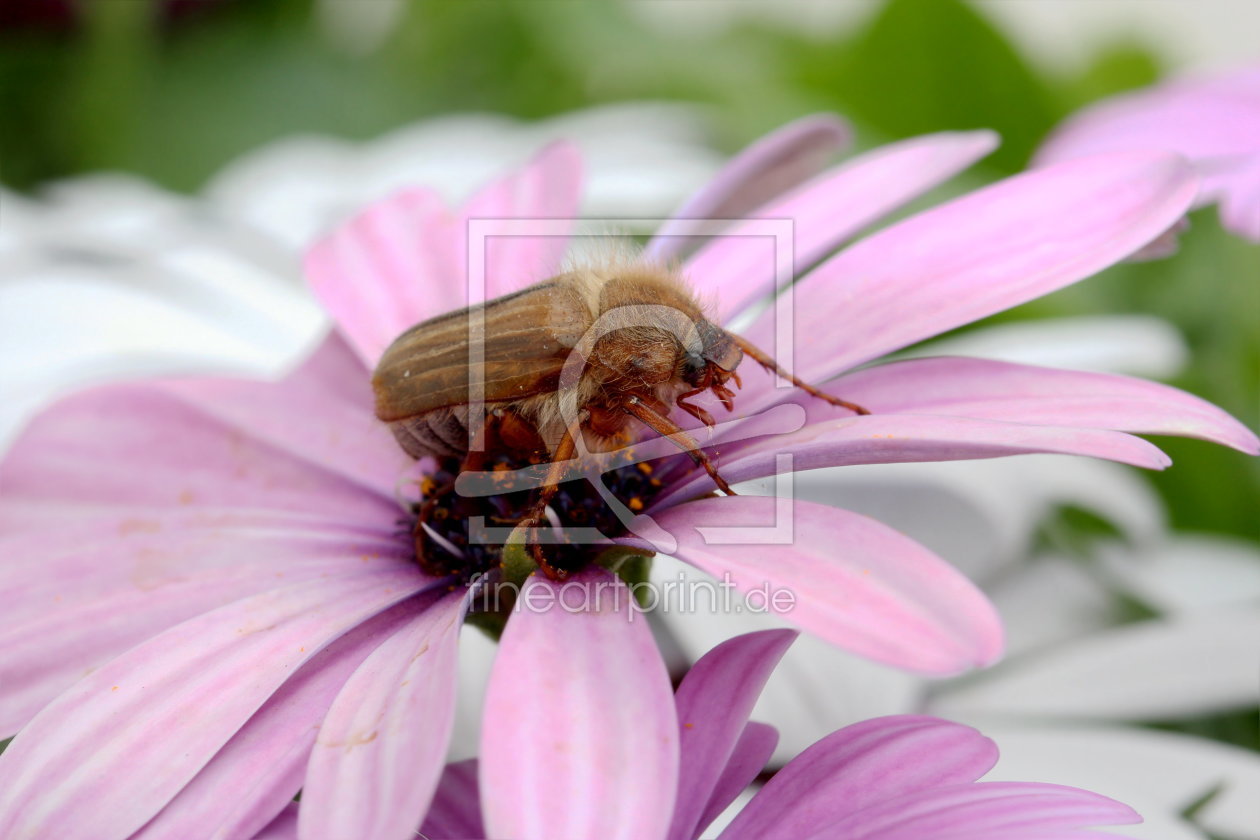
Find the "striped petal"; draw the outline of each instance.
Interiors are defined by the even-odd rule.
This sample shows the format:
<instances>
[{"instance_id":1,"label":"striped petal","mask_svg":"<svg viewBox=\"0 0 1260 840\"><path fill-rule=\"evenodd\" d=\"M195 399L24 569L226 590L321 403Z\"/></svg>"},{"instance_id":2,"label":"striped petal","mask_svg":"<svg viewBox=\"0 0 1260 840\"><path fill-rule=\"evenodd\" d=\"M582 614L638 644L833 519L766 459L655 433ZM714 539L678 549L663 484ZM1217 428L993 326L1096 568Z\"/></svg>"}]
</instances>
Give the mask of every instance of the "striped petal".
<instances>
[{"instance_id":1,"label":"striped petal","mask_svg":"<svg viewBox=\"0 0 1260 840\"><path fill-rule=\"evenodd\" d=\"M71 527L56 535L24 534L0 540L6 561L0 568L0 609L7 619L0 629L0 644L7 652L0 664L0 734L14 734L42 707L80 678L128 649L181 622L231 602L284 584L373 567L405 566L404 548L395 541L317 529L302 518L286 522L284 517L211 511L182 513L174 516L130 517Z\"/></svg>"},{"instance_id":2,"label":"striped petal","mask_svg":"<svg viewBox=\"0 0 1260 840\"><path fill-rule=\"evenodd\" d=\"M754 593L759 609L835 645L874 660L925 673L950 674L993 662L1002 650L1002 627L993 606L964 576L922 546L874 520L830 506L764 497L739 496L701 500L672 508L657 515L657 522L678 541L677 557L728 583L741 593Z\"/></svg>"},{"instance_id":3,"label":"striped petal","mask_svg":"<svg viewBox=\"0 0 1260 840\"><path fill-rule=\"evenodd\" d=\"M150 820L194 777L297 668L361 622L434 583L414 569L402 567L323 577L239 601L178 625L90 673L45 708L0 756L0 834L14 838L55 836L67 840L125 838Z\"/></svg>"},{"instance_id":4,"label":"striped petal","mask_svg":"<svg viewBox=\"0 0 1260 840\"><path fill-rule=\"evenodd\" d=\"M666 262L677 259L687 248L688 238L695 235L705 220L739 218L800 184L820 170L830 157L843 149L849 143L850 131L846 124L833 115L819 114L801 118L761 138L733 158L700 190L675 211L671 220L662 225L645 249L645 255L652 260Z\"/></svg>"},{"instance_id":5,"label":"striped petal","mask_svg":"<svg viewBox=\"0 0 1260 840\"><path fill-rule=\"evenodd\" d=\"M485 286L483 299L490 300L556 275L568 245L568 229L578 210L582 187L582 158L576 147L564 142L556 142L545 148L522 170L492 183L470 198L457 217L457 243L464 246L456 255L462 292L472 292L465 302L475 301L480 297L475 275L467 270L471 260L478 260L484 269ZM558 223L563 233L532 234L527 230L507 235L494 233L491 227L486 238L478 241L469 224L488 220L550 220Z\"/></svg>"},{"instance_id":6,"label":"striped petal","mask_svg":"<svg viewBox=\"0 0 1260 840\"><path fill-rule=\"evenodd\" d=\"M748 788L765 769L773 754L778 742L778 732L771 726L753 721L748 723L736 744L726 765L716 783L697 824L697 835L706 828Z\"/></svg>"},{"instance_id":7,"label":"striped petal","mask_svg":"<svg viewBox=\"0 0 1260 840\"><path fill-rule=\"evenodd\" d=\"M795 348L794 372L806 380L820 381L882 355L1041 296L1089 276L1131 254L1169 228L1187 210L1197 191L1197 180L1183 160L1168 154L1133 152L1072 161L1012 177L899 222L855 244L810 273L797 284L794 299L795 335L810 337ZM775 311L764 313L748 332L748 338L763 348L774 349ZM843 312L842 328L837 328L836 311Z\"/></svg>"},{"instance_id":8,"label":"striped petal","mask_svg":"<svg viewBox=\"0 0 1260 840\"><path fill-rule=\"evenodd\" d=\"M974 729L935 718L919 716L891 716L862 722L832 733L803 752L772 777L721 835L722 840L797 840L811 835L884 801L940 787L972 783L992 767L998 756L996 746Z\"/></svg>"},{"instance_id":9,"label":"striped petal","mask_svg":"<svg viewBox=\"0 0 1260 840\"><path fill-rule=\"evenodd\" d=\"M465 606L463 592L455 592L432 603L382 643L344 685L323 722L307 768L298 831L303 840L336 839L348 837L408 840L414 836L440 778L454 716L457 642Z\"/></svg>"},{"instance_id":10,"label":"striped petal","mask_svg":"<svg viewBox=\"0 0 1260 840\"><path fill-rule=\"evenodd\" d=\"M813 835L796 835L817 840L840 836L857 840L949 840L956 837L974 840L1068 840L1080 836L1077 831L1093 827L1141 822L1141 817L1128 806L1103 796L1079 789L1039 783L1011 782L945 786L889 799L836 822Z\"/></svg>"},{"instance_id":11,"label":"striped petal","mask_svg":"<svg viewBox=\"0 0 1260 840\"><path fill-rule=\"evenodd\" d=\"M1170 386L1131 377L1036 367L983 359L942 357L911 360L875 366L841 377L826 389L879 414L922 414L956 416L1048 426L1108 429L1126 432L1183 436L1212 441L1251 454L1260 453L1260 439L1227 413L1204 400ZM797 392L791 400L805 407L809 424L852 415Z\"/></svg>"},{"instance_id":12,"label":"striped petal","mask_svg":"<svg viewBox=\"0 0 1260 840\"><path fill-rule=\"evenodd\" d=\"M934 134L890 144L854 158L761 207L749 216L753 221L735 224L686 260L684 272L700 293L717 297L715 316L722 323L776 288L776 271L785 255L778 254L779 240L766 234L765 219L792 221L791 264L779 279L790 279L808 268L857 232L961 171L997 146L997 137L989 131Z\"/></svg>"},{"instance_id":13,"label":"striped petal","mask_svg":"<svg viewBox=\"0 0 1260 840\"><path fill-rule=\"evenodd\" d=\"M486 836L482 822L477 778L478 764L475 758L447 765L443 773L420 831L421 835L432 840L477 840Z\"/></svg>"},{"instance_id":14,"label":"striped petal","mask_svg":"<svg viewBox=\"0 0 1260 840\"><path fill-rule=\"evenodd\" d=\"M192 505L267 509L321 515L333 522L375 524L391 530L398 511L393 489L404 461L370 414L370 403L352 411L332 395L290 383L273 385L204 380L193 382L106 386L76 394L48 409L23 433L0 466L0 489L6 507L18 503L53 503L65 517L76 505L178 508Z\"/></svg>"},{"instance_id":15,"label":"striped petal","mask_svg":"<svg viewBox=\"0 0 1260 840\"><path fill-rule=\"evenodd\" d=\"M742 635L729 640L710 651L689 670L675 693L680 727L681 757L678 800L669 832L670 840L690 840L704 828L701 819L746 727L749 715L773 669L796 635L790 631L778 630Z\"/></svg>"},{"instance_id":16,"label":"striped petal","mask_svg":"<svg viewBox=\"0 0 1260 840\"><path fill-rule=\"evenodd\" d=\"M423 189L408 189L376 203L316 244L308 254L304 266L315 293L364 363L371 369L395 337L417 323L467 305L470 299L469 254L469 220L474 219L571 219L576 212L581 182L581 160L572 145L557 143L545 149L521 171L485 187L458 212L450 211L436 193ZM567 244L565 236L503 238L477 254L485 269L487 299L547 277L555 270Z\"/></svg>"},{"instance_id":17,"label":"striped petal","mask_svg":"<svg viewBox=\"0 0 1260 840\"><path fill-rule=\"evenodd\" d=\"M823 423L808 424L794 432L736 442L717 447L716 466L728 482L735 483L791 471L860 464L966 460L1038 453L1085 455L1152 469L1165 469L1171 462L1157 447L1132 435L1104 430L1042 426L958 417L919 415L875 414L867 416L849 416ZM712 481L704 471L693 470L653 501L653 511L712 491Z\"/></svg>"},{"instance_id":18,"label":"striped petal","mask_svg":"<svg viewBox=\"0 0 1260 840\"><path fill-rule=\"evenodd\" d=\"M131 840L178 840L198 836L221 838L248 837L263 829L292 801L302 784L303 773L320 723L348 676L389 634L416 612L417 604L407 601L366 622L328 646L283 684L180 793Z\"/></svg>"},{"instance_id":19,"label":"striped petal","mask_svg":"<svg viewBox=\"0 0 1260 840\"><path fill-rule=\"evenodd\" d=\"M660 840L666 835L678 787L678 723L668 676L644 616L631 606L632 594L624 584L603 570L588 570L559 586L534 575L526 581L502 639L488 689L482 738L480 783L487 836L517 840Z\"/></svg>"}]
</instances>

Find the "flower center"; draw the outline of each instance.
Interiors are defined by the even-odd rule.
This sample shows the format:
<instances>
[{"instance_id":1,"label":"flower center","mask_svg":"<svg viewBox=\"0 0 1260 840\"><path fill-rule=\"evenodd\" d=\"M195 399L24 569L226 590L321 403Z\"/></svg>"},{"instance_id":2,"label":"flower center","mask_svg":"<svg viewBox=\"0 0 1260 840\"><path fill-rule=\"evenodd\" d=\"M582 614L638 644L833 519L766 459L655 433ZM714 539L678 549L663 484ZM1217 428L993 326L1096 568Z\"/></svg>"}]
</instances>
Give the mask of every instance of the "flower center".
<instances>
[{"instance_id":1,"label":"flower center","mask_svg":"<svg viewBox=\"0 0 1260 840\"><path fill-rule=\"evenodd\" d=\"M421 479L422 500L413 510L417 561L426 572L438 576L456 576L465 582L500 566L506 534L532 511L539 490L517 490L496 495L473 497L459 494L454 488L461 466L459 459L440 459L435 470ZM626 533L621 517L585 478L576 478L561 484L546 511L552 533L545 538L543 549L549 563L556 569L575 573L609 547L590 538L611 537ZM602 474L603 485L634 515L644 511L663 486L652 463L631 463ZM546 463L541 458L507 453L491 456L482 467L486 471L506 473Z\"/></svg>"}]
</instances>

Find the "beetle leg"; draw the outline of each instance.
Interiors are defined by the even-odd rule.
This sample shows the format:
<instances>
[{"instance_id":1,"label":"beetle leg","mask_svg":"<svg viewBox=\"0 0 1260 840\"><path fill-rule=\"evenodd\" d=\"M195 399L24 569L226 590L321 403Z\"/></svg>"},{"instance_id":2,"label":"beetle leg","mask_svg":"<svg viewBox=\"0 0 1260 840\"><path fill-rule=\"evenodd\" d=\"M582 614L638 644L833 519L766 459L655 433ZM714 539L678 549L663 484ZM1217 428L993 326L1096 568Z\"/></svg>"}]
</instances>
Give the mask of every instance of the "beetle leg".
<instances>
[{"instance_id":1,"label":"beetle leg","mask_svg":"<svg viewBox=\"0 0 1260 840\"><path fill-rule=\"evenodd\" d=\"M637 397L631 397L625 405L624 410L658 433L668 438L689 455L695 464L705 469L720 490L726 495L731 496L736 495L727 482L720 475L710 459L695 440L684 430L665 416L654 410Z\"/></svg>"},{"instance_id":2,"label":"beetle leg","mask_svg":"<svg viewBox=\"0 0 1260 840\"><path fill-rule=\"evenodd\" d=\"M709 412L700 407L685 401L687 398L703 392L706 388L699 388L680 394L675 401L675 405L695 417L707 426L712 427L716 422Z\"/></svg>"},{"instance_id":3,"label":"beetle leg","mask_svg":"<svg viewBox=\"0 0 1260 840\"><path fill-rule=\"evenodd\" d=\"M549 579L560 582L568 577L569 571L555 567L549 563L543 552L541 543L534 538L533 530L548 524L546 509L556 494L564 476L566 463L574 457L576 450L576 436L581 434L581 427L590 416L583 410L576 421L566 430L554 453L538 497L527 515L518 522L519 526L529 529L526 545L535 562Z\"/></svg>"},{"instance_id":4,"label":"beetle leg","mask_svg":"<svg viewBox=\"0 0 1260 840\"><path fill-rule=\"evenodd\" d=\"M861 406L841 399L828 394L794 376L784 368L773 358L739 335L731 335L739 348L746 354L767 370L789 381L794 385L807 393L832 405L848 409L859 415L868 415L872 412Z\"/></svg>"},{"instance_id":5,"label":"beetle leg","mask_svg":"<svg viewBox=\"0 0 1260 840\"><path fill-rule=\"evenodd\" d=\"M729 413L734 410L734 401L735 393L721 384L716 383L710 387L712 391Z\"/></svg>"}]
</instances>

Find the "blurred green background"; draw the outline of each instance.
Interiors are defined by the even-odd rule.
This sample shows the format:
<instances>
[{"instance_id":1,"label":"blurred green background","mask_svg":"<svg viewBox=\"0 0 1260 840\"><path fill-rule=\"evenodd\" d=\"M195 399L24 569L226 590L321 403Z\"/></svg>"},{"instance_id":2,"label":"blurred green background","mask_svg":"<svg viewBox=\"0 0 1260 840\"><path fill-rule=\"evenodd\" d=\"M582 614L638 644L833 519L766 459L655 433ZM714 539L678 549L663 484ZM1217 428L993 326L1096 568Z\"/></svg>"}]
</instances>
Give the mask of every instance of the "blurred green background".
<instances>
[{"instance_id":1,"label":"blurred green background","mask_svg":"<svg viewBox=\"0 0 1260 840\"><path fill-rule=\"evenodd\" d=\"M982 13L960 0L888 0L840 31L816 32L747 21L716 29L650 26L622 2L509 2L505 0L416 0L400 4L377 44L356 47L335 36L311 0L95 0L0 0L0 179L7 187L36 191L46 181L104 168L131 171L174 190L194 191L226 162L268 141L304 131L364 139L427 116L462 111L493 111L533 119L601 103L651 99L708 105L718 146L727 152L793 117L818 110L838 111L855 123L860 147L928 131L990 127L1002 133L1004 146L951 188L959 190L1021 170L1038 143L1059 120L1092 99L1157 81L1169 70L1159 50L1131 40L1105 45L1072 73L1035 65ZM1170 319L1186 334L1192 359L1178 384L1226 408L1254 429L1260 425L1260 249L1223 234L1211 210L1197 213L1176 259L1114 267L1100 277L1001 316L1005 320L1056 315L1146 313ZM1178 464L1150 478L1167 502L1175 527L1260 538L1260 461L1195 441L1160 440ZM1253 715L1221 721L1214 734L1240 744L1254 739Z\"/></svg>"}]
</instances>

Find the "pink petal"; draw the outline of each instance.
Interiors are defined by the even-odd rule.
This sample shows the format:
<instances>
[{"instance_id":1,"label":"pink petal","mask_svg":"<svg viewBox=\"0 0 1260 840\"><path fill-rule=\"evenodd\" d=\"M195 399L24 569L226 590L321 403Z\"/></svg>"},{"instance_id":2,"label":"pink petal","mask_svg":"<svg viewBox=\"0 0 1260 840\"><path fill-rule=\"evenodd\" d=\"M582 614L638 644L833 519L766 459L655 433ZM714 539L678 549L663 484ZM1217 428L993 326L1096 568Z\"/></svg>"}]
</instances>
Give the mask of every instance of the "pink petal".
<instances>
[{"instance_id":1,"label":"pink petal","mask_svg":"<svg viewBox=\"0 0 1260 840\"><path fill-rule=\"evenodd\" d=\"M857 232L962 170L996 147L998 140L991 131L933 134L888 145L850 160L756 210L751 219L788 219L794 221L791 257L799 274ZM722 323L776 288L776 239L765 235L765 225L753 222L735 225L702 248L685 262L685 273L700 293L717 297L716 319Z\"/></svg>"},{"instance_id":2,"label":"pink petal","mask_svg":"<svg viewBox=\"0 0 1260 840\"><path fill-rule=\"evenodd\" d=\"M678 723L668 676L644 616L631 607L632 593L622 583L604 570L590 569L560 586L535 575L527 580L501 642L488 687L482 737L480 779L484 815L488 836L516 840L658 840L666 835L678 786Z\"/></svg>"},{"instance_id":3,"label":"pink petal","mask_svg":"<svg viewBox=\"0 0 1260 840\"><path fill-rule=\"evenodd\" d=\"M959 417L919 415L875 414L867 416L850 416L804 426L800 431L725 444L715 449L717 468L728 482L735 483L785 472L856 464L967 460L1037 453L1086 455L1153 469L1163 469L1172 462L1153 444L1127 434L1106 430L1042 426ZM693 471L653 501L652 512L712 490L712 480L702 471Z\"/></svg>"},{"instance_id":4,"label":"pink petal","mask_svg":"<svg viewBox=\"0 0 1260 840\"><path fill-rule=\"evenodd\" d=\"M1038 425L1105 429L1141 433L1187 436L1217 442L1250 454L1260 452L1260 440L1244 426L1216 406L1176 388L1136 378L1108 374L1062 370L981 359L945 357L909 360L876 366L847 375L830 384L827 390L857 403L877 414L922 414L959 416ZM810 424L852 415L799 393L792 400L805 407Z\"/></svg>"},{"instance_id":5,"label":"pink petal","mask_svg":"<svg viewBox=\"0 0 1260 840\"><path fill-rule=\"evenodd\" d=\"M543 150L526 168L483 189L458 213L452 213L435 193L422 189L410 189L375 203L314 246L306 257L305 270L316 294L363 362L371 369L394 338L415 324L469 303L469 222L470 218L572 218L576 211L581 184L581 162L574 147L559 142ZM485 254L488 299L554 274L567 243L565 237L543 236L498 241Z\"/></svg>"},{"instance_id":6,"label":"pink petal","mask_svg":"<svg viewBox=\"0 0 1260 840\"><path fill-rule=\"evenodd\" d=\"M0 833L98 840L127 836L148 821L192 779L298 667L361 622L434 583L413 568L401 567L323 577L241 600L178 625L92 672L46 707L19 735L0 759Z\"/></svg>"},{"instance_id":7,"label":"pink petal","mask_svg":"<svg viewBox=\"0 0 1260 840\"><path fill-rule=\"evenodd\" d=\"M277 411L257 433L236 423L249 409L223 409L214 413L187 395L204 387L207 401L216 394L238 396L246 386L205 380L197 384L140 384L107 386L75 394L42 413L20 437L0 467L0 490L6 505L21 502L56 503L66 514L77 505L177 508L193 505L283 510L324 516L329 522L368 524L392 531L399 509L391 483L382 483L389 462L402 464L370 425L366 405L359 420L345 427L348 434L332 449L327 442L339 433L329 424L302 411L314 405L329 412L329 423L343 422L352 415L336 409L333 401L298 402L295 408L284 408L285 386L277 386ZM278 446L279 429L305 425L313 430L306 447L298 443L307 433L293 433L291 445Z\"/></svg>"},{"instance_id":8,"label":"pink petal","mask_svg":"<svg viewBox=\"0 0 1260 840\"><path fill-rule=\"evenodd\" d=\"M0 647L9 652L0 662L0 733L13 734L41 708L77 680L115 656L178 623L247 595L325 574L350 572L368 565L405 564L404 547L397 541L319 531L301 518L210 511L172 513L73 525L52 536L37 532L0 540L0 550L13 559L0 568L0 610L7 618L0 630Z\"/></svg>"},{"instance_id":9,"label":"pink petal","mask_svg":"<svg viewBox=\"0 0 1260 840\"><path fill-rule=\"evenodd\" d=\"M131 840L183 839L197 836L248 837L265 828L291 801L301 787L304 770L321 720L350 674L391 633L416 612L414 603L399 604L356 628L324 649L280 687L181 792Z\"/></svg>"},{"instance_id":10,"label":"pink petal","mask_svg":"<svg viewBox=\"0 0 1260 840\"><path fill-rule=\"evenodd\" d=\"M797 284L795 296L795 334L809 339L799 343L793 371L806 380L820 381L886 353L1041 296L1093 274L1137 250L1172 226L1190 205L1198 185L1185 161L1168 154L1136 152L1073 161L1018 175L912 217L864 239L823 264ZM775 313L769 310L747 333L755 344L772 351Z\"/></svg>"},{"instance_id":11,"label":"pink petal","mask_svg":"<svg viewBox=\"0 0 1260 840\"><path fill-rule=\"evenodd\" d=\"M679 772L678 800L669 832L670 840L692 840L705 826L700 820L731 757L759 695L775 666L797 635L792 631L772 630L738 636L717 646L700 659L688 672L677 689L675 699L680 727L681 758Z\"/></svg>"},{"instance_id":12,"label":"pink petal","mask_svg":"<svg viewBox=\"0 0 1260 840\"><path fill-rule=\"evenodd\" d=\"M863 813L871 806L905 795L923 793L943 785L958 785L975 781L995 764L999 754L993 743L972 728L931 717L905 715L877 718L846 727L816 742L773 776L721 835L722 840L801 840ZM829 836L857 837L843 832L832 832Z\"/></svg>"},{"instance_id":13,"label":"pink petal","mask_svg":"<svg viewBox=\"0 0 1260 840\"><path fill-rule=\"evenodd\" d=\"M705 499L665 510L656 516L657 523L678 540L677 557L725 581L744 594L756 590L759 605L779 596L769 609L777 617L854 653L908 670L945 675L994 662L1003 647L1000 619L984 595L966 578L926 548L872 519L825 505L763 497L739 496ZM791 522L775 520L783 506L790 508Z\"/></svg>"},{"instance_id":14,"label":"pink petal","mask_svg":"<svg viewBox=\"0 0 1260 840\"><path fill-rule=\"evenodd\" d=\"M1255 242L1260 242L1260 148L1247 164L1236 169L1230 174L1230 187L1222 197L1220 210L1222 223L1226 229Z\"/></svg>"},{"instance_id":15,"label":"pink petal","mask_svg":"<svg viewBox=\"0 0 1260 840\"><path fill-rule=\"evenodd\" d=\"M736 745L726 766L718 780L697 824L697 833L712 823L757 777L766 767L771 758L778 743L778 734L774 727L753 721L747 724Z\"/></svg>"},{"instance_id":16,"label":"pink petal","mask_svg":"<svg viewBox=\"0 0 1260 840\"><path fill-rule=\"evenodd\" d=\"M478 762L473 759L447 765L420 830L421 835L432 840L467 840L486 837L481 818L480 801L477 784Z\"/></svg>"},{"instance_id":17,"label":"pink petal","mask_svg":"<svg viewBox=\"0 0 1260 840\"><path fill-rule=\"evenodd\" d=\"M413 839L440 778L454 717L457 642L466 605L463 591L458 591L428 606L378 647L345 684L319 730L319 736L309 760L300 813L299 834L305 840L359 837Z\"/></svg>"},{"instance_id":18,"label":"pink petal","mask_svg":"<svg viewBox=\"0 0 1260 840\"><path fill-rule=\"evenodd\" d=\"M393 340L412 325L463 305L465 286L459 266L459 232L452 215L440 197L426 189L407 189L372 205L319 242L308 253L303 267L314 292L363 363L370 369Z\"/></svg>"},{"instance_id":19,"label":"pink petal","mask_svg":"<svg viewBox=\"0 0 1260 840\"><path fill-rule=\"evenodd\" d=\"M690 840L705 828L699 821L747 723L752 708L780 658L797 635L791 630L768 630L736 637L719 645L702 657L687 673L674 696L677 706L682 760L679 765L678 803L668 832L672 840Z\"/></svg>"},{"instance_id":20,"label":"pink petal","mask_svg":"<svg viewBox=\"0 0 1260 840\"><path fill-rule=\"evenodd\" d=\"M1260 153L1260 89L1248 90L1244 76L1256 76L1253 68L1236 76L1200 81L1182 81L1107 99L1080 111L1058 128L1037 154L1036 165L1045 165L1064 160L1108 152L1138 149L1162 149L1175 151L1197 161Z\"/></svg>"},{"instance_id":21,"label":"pink petal","mask_svg":"<svg viewBox=\"0 0 1260 840\"><path fill-rule=\"evenodd\" d=\"M568 222L573 220L579 208L583 179L581 154L575 146L566 142L556 142L543 149L525 168L489 185L471 198L458 214L457 238L460 291L465 294L475 277L467 272L471 249L477 249L480 244L471 237L470 220L546 219ZM499 235L493 233L483 241L485 248L479 255L484 261L485 297L475 293L458 306L481 299L492 299L556 275L568 245L568 235Z\"/></svg>"},{"instance_id":22,"label":"pink petal","mask_svg":"<svg viewBox=\"0 0 1260 840\"><path fill-rule=\"evenodd\" d=\"M261 831L253 837L253 840L297 840L297 820L298 810L297 803L290 803L278 816Z\"/></svg>"},{"instance_id":23,"label":"pink petal","mask_svg":"<svg viewBox=\"0 0 1260 840\"><path fill-rule=\"evenodd\" d=\"M687 237L695 235L697 220L740 218L756 208L795 187L819 171L829 158L848 145L851 133L846 124L831 114L818 114L801 118L761 138L738 154L700 191L685 202L659 230L646 247L645 254L649 259L665 262L677 259L686 248Z\"/></svg>"},{"instance_id":24,"label":"pink petal","mask_svg":"<svg viewBox=\"0 0 1260 840\"><path fill-rule=\"evenodd\" d=\"M835 822L814 836L819 839L841 836L855 840L930 840L934 838L967 838L971 840L1032 840L1077 837L1075 830L1087 827L1141 822L1141 817L1127 806L1103 796L1078 789L1040 783L992 782L975 784L955 784L924 791L916 791L875 804Z\"/></svg>"},{"instance_id":25,"label":"pink petal","mask_svg":"<svg viewBox=\"0 0 1260 840\"><path fill-rule=\"evenodd\" d=\"M229 428L248 430L248 437L296 459L313 461L329 473L368 492L393 498L399 476L409 461L384 423L378 421L372 412L373 398L363 373L361 401L354 404L343 402L316 384L294 377L278 383L222 379L200 379L153 383L153 387Z\"/></svg>"}]
</instances>

